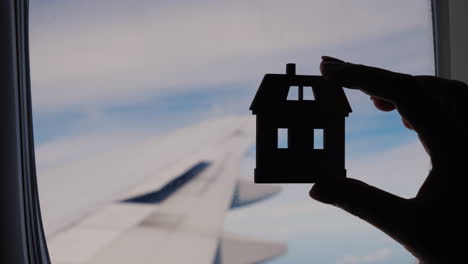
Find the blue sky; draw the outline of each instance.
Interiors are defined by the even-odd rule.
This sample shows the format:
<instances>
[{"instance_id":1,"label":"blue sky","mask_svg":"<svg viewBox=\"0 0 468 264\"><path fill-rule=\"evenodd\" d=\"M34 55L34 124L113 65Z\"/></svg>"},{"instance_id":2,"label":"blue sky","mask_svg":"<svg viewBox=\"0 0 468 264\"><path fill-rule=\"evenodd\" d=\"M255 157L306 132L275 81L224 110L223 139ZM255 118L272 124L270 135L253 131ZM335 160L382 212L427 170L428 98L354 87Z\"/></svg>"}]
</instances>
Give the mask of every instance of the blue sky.
<instances>
[{"instance_id":1,"label":"blue sky","mask_svg":"<svg viewBox=\"0 0 468 264\"><path fill-rule=\"evenodd\" d=\"M51 159L43 149L65 142L90 142L89 149L67 150L70 157L81 157L82 151L96 153L123 140L128 144L142 135L159 135L206 120L232 115L249 115L248 107L262 77L267 72L282 73L287 62L296 62L298 74L317 74L321 55L329 55L351 61L414 74L433 74L432 40L429 1L374 1L370 0L348 1L216 1L208 0L192 2L188 1L111 1L103 0L59 1L31 1L31 61L35 130L39 166ZM398 245L371 227L333 208L320 207L306 197L310 186L284 186L283 193L270 201L234 212L227 218L227 228L239 231L245 230L266 237L287 239L290 254L274 263L386 263L412 263L412 257ZM380 164L391 173L385 164L407 166L403 158L424 155L418 146L416 134L403 128L398 114L375 111L367 96L355 91L347 90L353 112L347 120L347 163L350 173L363 173L363 178L399 194L411 196L417 188L422 176L406 184L396 181L366 175L381 170L374 164ZM304 204L303 216L284 217L278 230L250 230L247 225L262 223L269 215ZM299 217L313 221L313 214L320 216L314 225L330 222L330 228L309 233L307 223L297 223ZM302 232L276 231L295 224L302 227ZM257 220L247 221L246 216L254 212L258 212ZM408 172L424 173L425 160L421 157L422 170ZM245 165L246 177L248 172L251 165ZM251 158L247 157L246 164L251 164ZM106 140L94 140L104 136ZM307 208L309 202L313 208Z\"/></svg>"}]
</instances>

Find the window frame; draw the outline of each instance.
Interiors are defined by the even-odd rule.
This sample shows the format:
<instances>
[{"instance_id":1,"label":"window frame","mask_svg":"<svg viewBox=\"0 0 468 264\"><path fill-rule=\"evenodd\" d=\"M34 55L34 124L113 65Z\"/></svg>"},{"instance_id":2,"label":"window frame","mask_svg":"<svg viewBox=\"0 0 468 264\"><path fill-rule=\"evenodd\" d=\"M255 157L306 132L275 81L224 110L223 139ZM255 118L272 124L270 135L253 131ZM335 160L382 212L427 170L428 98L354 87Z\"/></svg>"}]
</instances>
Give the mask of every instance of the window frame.
<instances>
[{"instance_id":1,"label":"window frame","mask_svg":"<svg viewBox=\"0 0 468 264\"><path fill-rule=\"evenodd\" d=\"M2 178L0 202L0 209L4 217L0 226L2 236L1 251L5 253L0 256L1 263L28 263L35 264L50 263L41 216L39 201L36 175L33 134L29 63L28 22L29 1L25 0L6 0L0 2L0 31L3 35L0 44L0 88L0 121L2 125L0 132L0 139L2 146L2 151L0 155L0 166Z\"/></svg>"}]
</instances>

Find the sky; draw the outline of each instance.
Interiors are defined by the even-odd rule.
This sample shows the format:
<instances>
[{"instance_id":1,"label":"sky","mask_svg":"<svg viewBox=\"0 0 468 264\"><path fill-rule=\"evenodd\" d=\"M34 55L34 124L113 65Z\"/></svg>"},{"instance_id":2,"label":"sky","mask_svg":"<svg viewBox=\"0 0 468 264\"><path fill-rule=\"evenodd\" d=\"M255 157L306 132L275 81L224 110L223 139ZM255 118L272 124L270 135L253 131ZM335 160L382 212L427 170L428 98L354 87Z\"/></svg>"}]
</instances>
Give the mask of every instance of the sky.
<instances>
[{"instance_id":1,"label":"sky","mask_svg":"<svg viewBox=\"0 0 468 264\"><path fill-rule=\"evenodd\" d=\"M296 62L298 74L319 74L320 55L328 55L355 62L413 74L434 74L430 3L426 0L403 0L391 1L357 0L226 1L204 0L197 1L51 0L31 0L30 21L31 72L35 133L40 187L48 184L48 174L72 162L78 163L83 159L116 149L135 148L146 139L156 140L184 127L196 125L204 121L236 115L250 115L248 107L264 73L284 73L286 63ZM337 209L318 204L307 197L310 186L284 185L282 193L269 201L230 213L226 220L226 229L289 242L289 254L272 263L302 263L307 262L349 264L374 263L414 263L413 258L400 246L375 229ZM346 90L353 111L346 122L346 151L348 175L362 180L405 197L413 196L430 168L428 160L414 133L405 129L396 113L382 113L374 109L368 97L358 91ZM242 177L251 178L254 158L250 155L245 158ZM273 215L275 220L264 222Z\"/></svg>"}]
</instances>

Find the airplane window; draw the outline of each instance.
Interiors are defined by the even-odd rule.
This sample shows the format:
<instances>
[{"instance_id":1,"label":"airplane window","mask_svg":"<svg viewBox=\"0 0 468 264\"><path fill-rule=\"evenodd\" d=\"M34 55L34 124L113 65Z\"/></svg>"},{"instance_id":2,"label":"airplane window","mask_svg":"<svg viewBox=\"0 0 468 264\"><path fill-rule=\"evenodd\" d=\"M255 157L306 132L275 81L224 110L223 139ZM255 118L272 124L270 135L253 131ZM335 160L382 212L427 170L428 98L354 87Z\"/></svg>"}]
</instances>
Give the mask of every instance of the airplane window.
<instances>
[{"instance_id":1,"label":"airplane window","mask_svg":"<svg viewBox=\"0 0 468 264\"><path fill-rule=\"evenodd\" d=\"M32 0L30 4L30 44L32 89L39 188L43 218L52 263L255 263L267 260L271 263L414 263L414 259L402 246L363 221L336 208L321 204L309 198L310 184L276 185L253 185L253 175L255 156L255 120L248 108L265 73L284 73L285 63L296 63L298 75L318 75L322 55L412 74L434 74L430 1L303 0L217 1L137 1L114 0L46 1ZM346 176L359 179L404 197L413 197L424 178L429 162L414 133L404 128L397 113L376 111L367 96L355 90L345 89L353 111L346 120Z\"/></svg>"}]
</instances>

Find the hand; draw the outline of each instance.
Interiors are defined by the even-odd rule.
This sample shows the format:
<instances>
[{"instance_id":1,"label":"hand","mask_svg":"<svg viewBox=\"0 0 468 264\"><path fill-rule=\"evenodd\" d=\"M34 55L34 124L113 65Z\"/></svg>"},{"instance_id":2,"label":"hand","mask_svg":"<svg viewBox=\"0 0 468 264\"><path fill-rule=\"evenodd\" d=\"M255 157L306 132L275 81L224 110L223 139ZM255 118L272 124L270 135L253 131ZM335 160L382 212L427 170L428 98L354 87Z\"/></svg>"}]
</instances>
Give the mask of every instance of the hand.
<instances>
[{"instance_id":1,"label":"hand","mask_svg":"<svg viewBox=\"0 0 468 264\"><path fill-rule=\"evenodd\" d=\"M468 159L468 86L462 82L430 76L414 76L346 62L330 57L323 57L320 67L323 77L341 86L353 89L358 89L369 95L378 109L385 111L397 110L401 116L405 127L415 130L431 159L432 169L415 197L411 199L404 199L354 179L349 178L337 181L322 180L315 184L310 192L311 197L319 201L336 206L370 223L400 243L423 263L448 263L448 261L461 261L466 258L464 250L466 228L468 224L465 210L467 202L466 186Z\"/></svg>"}]
</instances>

